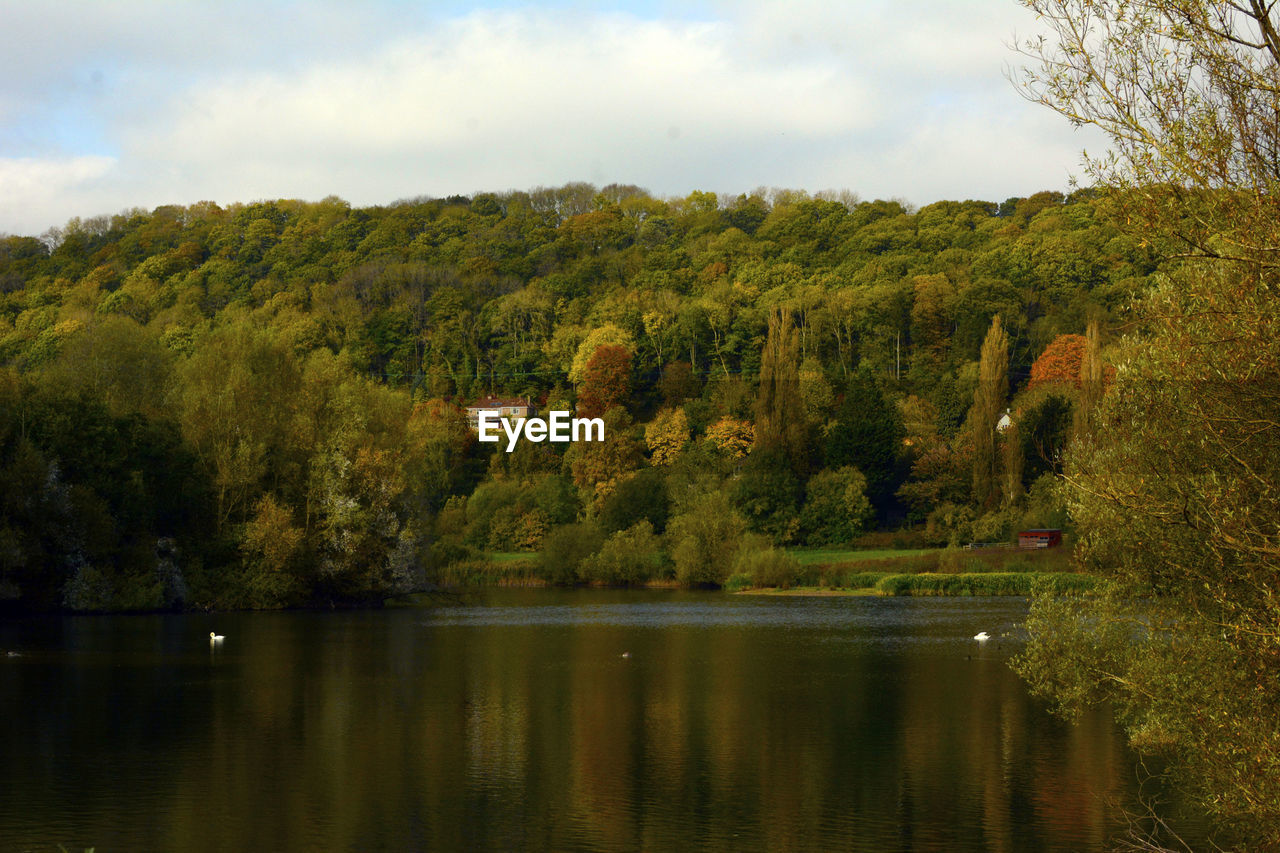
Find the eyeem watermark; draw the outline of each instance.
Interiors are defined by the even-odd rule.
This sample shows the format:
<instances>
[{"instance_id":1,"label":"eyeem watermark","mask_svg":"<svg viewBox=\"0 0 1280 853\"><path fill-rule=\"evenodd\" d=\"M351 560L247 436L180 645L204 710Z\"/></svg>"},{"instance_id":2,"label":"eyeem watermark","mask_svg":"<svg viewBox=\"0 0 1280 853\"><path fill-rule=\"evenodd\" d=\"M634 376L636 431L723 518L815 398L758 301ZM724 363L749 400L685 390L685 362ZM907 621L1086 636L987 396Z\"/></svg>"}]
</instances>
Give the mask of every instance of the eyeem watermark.
<instances>
[{"instance_id":1,"label":"eyeem watermark","mask_svg":"<svg viewBox=\"0 0 1280 853\"><path fill-rule=\"evenodd\" d=\"M499 424L509 440L505 452L512 452L522 432L525 439L536 443L546 440L553 442L604 441L604 421L600 418L570 418L570 411L550 411L548 419L533 417L518 419L502 416L499 412L487 410L479 413L478 430L478 440L482 442L500 442L501 436L497 433Z\"/></svg>"}]
</instances>

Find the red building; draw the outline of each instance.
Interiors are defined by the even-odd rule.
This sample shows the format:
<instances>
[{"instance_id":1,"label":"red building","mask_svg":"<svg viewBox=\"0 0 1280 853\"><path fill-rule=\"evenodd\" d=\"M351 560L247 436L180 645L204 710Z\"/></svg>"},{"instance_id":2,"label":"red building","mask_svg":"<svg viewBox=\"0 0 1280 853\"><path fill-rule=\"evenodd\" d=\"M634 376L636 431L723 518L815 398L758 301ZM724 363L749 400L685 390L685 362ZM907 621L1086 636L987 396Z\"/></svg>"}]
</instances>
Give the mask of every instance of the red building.
<instances>
[{"instance_id":1,"label":"red building","mask_svg":"<svg viewBox=\"0 0 1280 853\"><path fill-rule=\"evenodd\" d=\"M1045 548L1059 546L1062 542L1062 533L1060 529L1031 529L1018 533L1018 548Z\"/></svg>"}]
</instances>

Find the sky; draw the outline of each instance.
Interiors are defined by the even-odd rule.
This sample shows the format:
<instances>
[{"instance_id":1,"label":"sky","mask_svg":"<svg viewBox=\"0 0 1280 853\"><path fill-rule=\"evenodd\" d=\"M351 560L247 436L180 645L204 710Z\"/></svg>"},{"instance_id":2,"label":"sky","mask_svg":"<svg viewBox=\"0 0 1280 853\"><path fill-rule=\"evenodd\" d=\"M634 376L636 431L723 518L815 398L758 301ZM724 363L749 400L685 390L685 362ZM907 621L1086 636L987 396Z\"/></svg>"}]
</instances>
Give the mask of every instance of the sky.
<instances>
[{"instance_id":1,"label":"sky","mask_svg":"<svg viewBox=\"0 0 1280 853\"><path fill-rule=\"evenodd\" d=\"M400 199L553 186L573 181L636 184L660 196L684 196L697 189L733 195L763 187L851 191L864 199L897 198L919 206L941 199L1002 200L1047 189L1066 190L1082 172L1080 151L1102 149L1099 139L1019 96L1006 74L1021 61L1008 45L1037 33L1035 17L1011 0L790 0L786 2L407 2L403 1L40 2L0 0L0 233L36 235L70 220L160 205L339 196L357 206L387 204Z\"/></svg>"}]
</instances>

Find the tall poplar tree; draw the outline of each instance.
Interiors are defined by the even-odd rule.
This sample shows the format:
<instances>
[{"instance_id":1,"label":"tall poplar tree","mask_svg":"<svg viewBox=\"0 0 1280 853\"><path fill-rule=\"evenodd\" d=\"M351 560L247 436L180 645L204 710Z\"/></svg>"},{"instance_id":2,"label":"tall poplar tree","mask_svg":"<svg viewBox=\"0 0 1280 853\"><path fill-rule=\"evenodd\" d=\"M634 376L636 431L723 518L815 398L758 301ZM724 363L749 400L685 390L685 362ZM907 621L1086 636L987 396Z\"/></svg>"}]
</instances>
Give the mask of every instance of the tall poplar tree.
<instances>
[{"instance_id":1,"label":"tall poplar tree","mask_svg":"<svg viewBox=\"0 0 1280 853\"><path fill-rule=\"evenodd\" d=\"M973 497L980 507L989 507L997 501L1000 493L999 474L999 459L996 427L1008 397L1008 338L1002 326L1000 315L995 315L980 351L979 380L968 419L974 442Z\"/></svg>"},{"instance_id":2,"label":"tall poplar tree","mask_svg":"<svg viewBox=\"0 0 1280 853\"><path fill-rule=\"evenodd\" d=\"M783 309L775 309L770 315L766 343L761 358L759 393L756 403L756 441L758 450L767 454L782 453L794 471L801 472L805 466L808 451L807 430L804 404L800 393L799 378L800 351L799 340L791 314Z\"/></svg>"},{"instance_id":3,"label":"tall poplar tree","mask_svg":"<svg viewBox=\"0 0 1280 853\"><path fill-rule=\"evenodd\" d=\"M1073 435L1077 438L1083 437L1089 427L1089 418L1101 399L1104 389L1104 371L1100 353L1100 334L1098 321L1089 322L1085 335L1086 341L1079 371L1080 391L1074 412L1073 423Z\"/></svg>"}]
</instances>

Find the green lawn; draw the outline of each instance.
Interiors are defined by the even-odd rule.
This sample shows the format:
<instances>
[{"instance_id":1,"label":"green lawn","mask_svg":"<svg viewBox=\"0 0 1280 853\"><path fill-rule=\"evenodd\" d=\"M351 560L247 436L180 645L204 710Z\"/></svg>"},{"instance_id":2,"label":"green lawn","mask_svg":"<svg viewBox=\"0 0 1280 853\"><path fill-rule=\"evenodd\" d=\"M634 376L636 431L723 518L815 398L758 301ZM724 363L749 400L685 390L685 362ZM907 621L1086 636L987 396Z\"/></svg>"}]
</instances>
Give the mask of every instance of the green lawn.
<instances>
[{"instance_id":1,"label":"green lawn","mask_svg":"<svg viewBox=\"0 0 1280 853\"><path fill-rule=\"evenodd\" d=\"M867 561L877 561L916 557L932 553L940 549L925 549L886 549L864 550L836 549L787 549L787 553L794 558L803 566L846 564Z\"/></svg>"},{"instance_id":2,"label":"green lawn","mask_svg":"<svg viewBox=\"0 0 1280 853\"><path fill-rule=\"evenodd\" d=\"M485 552L484 559L494 563L499 563L529 561L533 560L537 558L537 554L533 552Z\"/></svg>"}]
</instances>

